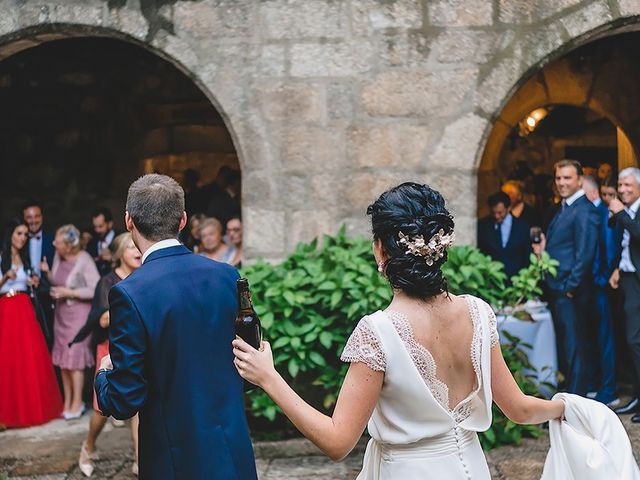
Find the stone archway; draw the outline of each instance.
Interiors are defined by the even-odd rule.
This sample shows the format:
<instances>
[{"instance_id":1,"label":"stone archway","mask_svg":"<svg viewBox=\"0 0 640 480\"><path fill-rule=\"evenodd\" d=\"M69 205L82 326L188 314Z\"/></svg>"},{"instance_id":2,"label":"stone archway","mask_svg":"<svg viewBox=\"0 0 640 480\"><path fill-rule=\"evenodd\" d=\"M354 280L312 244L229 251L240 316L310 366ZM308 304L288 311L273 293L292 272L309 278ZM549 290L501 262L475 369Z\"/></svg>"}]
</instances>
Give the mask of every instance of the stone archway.
<instances>
[{"instance_id":1,"label":"stone archway","mask_svg":"<svg viewBox=\"0 0 640 480\"><path fill-rule=\"evenodd\" d=\"M617 130L613 135L613 142L620 153L619 158L620 168L637 163L637 153L640 148L640 95L637 90L640 83L640 69L635 61L634 49L640 34L633 31L636 27L627 26L622 29L614 29L605 34L600 32L587 42L582 38L579 46L561 56L557 51L555 59L534 69L520 81L516 91L508 96L487 134L485 145L481 153L478 169L478 215L483 216L486 212L485 201L489 194L498 189L502 181L507 180L506 173L497 167L509 138L513 138L518 124L532 112L542 107L567 106L589 110L613 124Z\"/></svg>"},{"instance_id":2,"label":"stone archway","mask_svg":"<svg viewBox=\"0 0 640 480\"><path fill-rule=\"evenodd\" d=\"M99 30L92 33L68 26L52 31L36 29L18 33L16 38L0 45L0 99L4 114L0 124L0 135L4 151L0 214L5 218L18 210L24 198L39 197L47 210L47 229L71 222L85 228L90 222L90 212L98 206L108 206L114 213L117 228L122 229L122 214L128 184L140 174L156 171L168 174L181 181L185 170L192 169L200 174L201 185L212 183L221 167L239 171L238 155L225 121L191 77L184 74L176 65L149 49L109 32ZM188 210L213 214L206 198L197 205L187 205Z\"/></svg>"}]
</instances>

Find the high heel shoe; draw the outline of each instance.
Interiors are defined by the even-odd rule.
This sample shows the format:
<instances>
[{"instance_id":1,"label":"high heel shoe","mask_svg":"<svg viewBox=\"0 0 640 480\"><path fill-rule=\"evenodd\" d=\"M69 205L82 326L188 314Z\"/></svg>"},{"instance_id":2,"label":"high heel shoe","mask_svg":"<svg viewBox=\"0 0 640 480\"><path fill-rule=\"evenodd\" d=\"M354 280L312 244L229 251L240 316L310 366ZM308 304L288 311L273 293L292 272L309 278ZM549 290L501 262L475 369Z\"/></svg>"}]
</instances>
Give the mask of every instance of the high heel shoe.
<instances>
[{"instance_id":1,"label":"high heel shoe","mask_svg":"<svg viewBox=\"0 0 640 480\"><path fill-rule=\"evenodd\" d=\"M83 441L81 448L78 464L80 471L87 477L91 477L94 470L93 458L93 454L88 452L86 448L86 441Z\"/></svg>"},{"instance_id":2,"label":"high heel shoe","mask_svg":"<svg viewBox=\"0 0 640 480\"><path fill-rule=\"evenodd\" d=\"M80 418L84 413L86 409L85 405L83 403L78 411L74 412L64 412L63 416L64 416L65 420L71 420Z\"/></svg>"}]
</instances>

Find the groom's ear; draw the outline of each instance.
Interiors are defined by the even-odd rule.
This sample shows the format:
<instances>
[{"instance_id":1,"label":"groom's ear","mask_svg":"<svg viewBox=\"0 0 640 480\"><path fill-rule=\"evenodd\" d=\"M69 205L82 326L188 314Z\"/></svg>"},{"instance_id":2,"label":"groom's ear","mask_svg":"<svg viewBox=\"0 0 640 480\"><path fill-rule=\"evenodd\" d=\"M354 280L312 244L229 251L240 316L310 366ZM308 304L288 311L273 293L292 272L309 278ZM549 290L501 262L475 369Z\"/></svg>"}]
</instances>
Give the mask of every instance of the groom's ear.
<instances>
[{"instance_id":1,"label":"groom's ear","mask_svg":"<svg viewBox=\"0 0 640 480\"><path fill-rule=\"evenodd\" d=\"M134 225L133 220L131 216L128 211L126 211L124 221L125 219L125 224L127 231L132 232L135 226Z\"/></svg>"},{"instance_id":2,"label":"groom's ear","mask_svg":"<svg viewBox=\"0 0 640 480\"><path fill-rule=\"evenodd\" d=\"M182 231L185 227L187 224L188 219L185 211L183 211L181 217L179 227L179 231Z\"/></svg>"}]
</instances>

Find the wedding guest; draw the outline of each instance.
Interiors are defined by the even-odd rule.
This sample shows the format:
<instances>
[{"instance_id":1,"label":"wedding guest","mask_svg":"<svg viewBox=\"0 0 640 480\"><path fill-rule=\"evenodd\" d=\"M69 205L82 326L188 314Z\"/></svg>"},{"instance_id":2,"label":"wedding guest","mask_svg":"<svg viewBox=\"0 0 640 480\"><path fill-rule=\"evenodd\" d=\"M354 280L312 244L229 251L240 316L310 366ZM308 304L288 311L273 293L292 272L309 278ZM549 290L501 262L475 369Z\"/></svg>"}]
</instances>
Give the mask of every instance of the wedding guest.
<instances>
[{"instance_id":1,"label":"wedding guest","mask_svg":"<svg viewBox=\"0 0 640 480\"><path fill-rule=\"evenodd\" d=\"M589 360L591 368L590 383L589 387L595 387L596 394L595 399L613 408L621 402L616 395L615 370L615 336L612 311L609 298L608 283L615 267L615 262L620 254L620 243L622 233L619 226L610 224L608 205L611 199L601 200L599 187L594 177L586 176L583 179L583 189L587 198L592 202L597 209L600 218L598 244L596 250L592 270L595 308L590 309L595 320L594 327L590 332L589 346L595 345L596 349L588 348L591 352L595 351L598 355L590 355Z\"/></svg>"},{"instance_id":2,"label":"wedding guest","mask_svg":"<svg viewBox=\"0 0 640 480\"><path fill-rule=\"evenodd\" d=\"M38 200L30 199L23 204L23 217L29 229L29 243L28 245L31 268L40 276L40 282L37 293L39 307L45 318L46 328L48 335L47 341L50 349L52 347L53 337L53 320L54 316L53 307L53 302L50 296L50 285L46 276L42 274L40 267L42 261L45 260L50 268L52 265L54 254L54 249L53 244L54 236L44 231L43 227L44 221L42 204Z\"/></svg>"},{"instance_id":3,"label":"wedding guest","mask_svg":"<svg viewBox=\"0 0 640 480\"><path fill-rule=\"evenodd\" d=\"M579 161L565 159L554 164L555 185L562 200L548 227L546 234L541 236L541 242L532 245L534 252L539 256L545 249L551 257L559 262L558 273L555 277L549 276L545 280L556 332L557 348L560 371L565 375L565 387L568 392L583 395L587 394L586 359L586 348L588 322L583 321L589 316L589 307L592 291L592 267L599 235L599 216L595 207L586 197L582 188L583 172Z\"/></svg>"},{"instance_id":4,"label":"wedding guest","mask_svg":"<svg viewBox=\"0 0 640 480\"><path fill-rule=\"evenodd\" d=\"M185 233L183 243L187 248L195 253L198 253L201 244L200 231L199 231L201 222L207 218L203 213L196 213L191 216L188 223L187 228L184 229Z\"/></svg>"},{"instance_id":5,"label":"wedding guest","mask_svg":"<svg viewBox=\"0 0 640 480\"><path fill-rule=\"evenodd\" d=\"M237 268L241 268L243 257L243 249L242 245L243 239L243 228L241 220L239 217L232 217L227 223L226 234L230 244L235 250L235 254L229 263Z\"/></svg>"},{"instance_id":6,"label":"wedding guest","mask_svg":"<svg viewBox=\"0 0 640 480\"><path fill-rule=\"evenodd\" d=\"M617 198L617 178L610 177L600 182L600 196L603 202L608 206L611 200Z\"/></svg>"},{"instance_id":7,"label":"wedding guest","mask_svg":"<svg viewBox=\"0 0 640 480\"><path fill-rule=\"evenodd\" d=\"M608 179L610 179L613 173L613 169L610 163L606 162L601 162L598 166L596 173L596 177L597 181L602 182Z\"/></svg>"},{"instance_id":8,"label":"wedding guest","mask_svg":"<svg viewBox=\"0 0 640 480\"><path fill-rule=\"evenodd\" d=\"M94 237L93 230L93 228L83 228L81 231L81 249L86 251L90 242L91 242Z\"/></svg>"},{"instance_id":9,"label":"wedding guest","mask_svg":"<svg viewBox=\"0 0 640 480\"><path fill-rule=\"evenodd\" d=\"M113 220L111 211L107 208L103 207L98 207L92 214L92 223L95 235L93 239L87 244L87 251L94 259L100 275L104 275L111 270L111 253L110 246L116 234L113 228Z\"/></svg>"},{"instance_id":10,"label":"wedding guest","mask_svg":"<svg viewBox=\"0 0 640 480\"><path fill-rule=\"evenodd\" d=\"M99 273L91 256L80 248L80 233L74 225L64 225L57 230L54 242L56 252L51 272L44 261L41 265L42 271L47 273L48 278L52 285L51 296L56 302L54 325L54 344L52 352L53 363L61 369L61 373L64 393L64 419L77 419L85 412L85 406L82 402L82 389L84 381L84 369L94 366L94 359L90 345L90 337L77 344L69 345L87 319L95 289L100 277Z\"/></svg>"},{"instance_id":11,"label":"wedding guest","mask_svg":"<svg viewBox=\"0 0 640 480\"><path fill-rule=\"evenodd\" d=\"M240 211L240 206L238 201L240 184L240 173L228 166L222 166L219 170L215 180L210 184L203 187L208 199L206 214L209 216L220 220L223 225L233 216L239 215Z\"/></svg>"},{"instance_id":12,"label":"wedding guest","mask_svg":"<svg viewBox=\"0 0 640 480\"><path fill-rule=\"evenodd\" d=\"M522 219L513 217L510 212L510 200L507 194L501 191L489 196L488 203L492 213L478 222L478 246L481 251L504 265L504 270L509 278L515 275L522 269L529 265L529 256L531 252L530 241L530 228Z\"/></svg>"},{"instance_id":13,"label":"wedding guest","mask_svg":"<svg viewBox=\"0 0 640 480\"><path fill-rule=\"evenodd\" d=\"M229 247L223 240L223 231L222 224L216 218L207 218L201 222L199 230L201 241L201 246L199 254L213 260L229 264L234 259L236 252L234 247Z\"/></svg>"},{"instance_id":14,"label":"wedding guest","mask_svg":"<svg viewBox=\"0 0 640 480\"><path fill-rule=\"evenodd\" d=\"M372 216L373 252L379 270L394 291L389 307L362 317L348 340L341 357L349 366L332 415L324 415L300 398L275 369L270 345L265 341L258 351L238 337L232 342L236 368L243 378L263 388L299 430L333 460L342 459L354 448L367 424L370 438L359 478L384 480L417 479L459 479L490 480L490 472L477 435L491 426L492 400L515 423L540 423L563 416L563 400L544 400L523 394L514 380L502 356L494 314L490 306L477 297L450 295L442 269L454 236L454 223L440 194L426 185L404 183L382 194L366 211Z\"/></svg>"},{"instance_id":15,"label":"wedding guest","mask_svg":"<svg viewBox=\"0 0 640 480\"><path fill-rule=\"evenodd\" d=\"M111 287L127 277L141 265L141 255L134 243L131 234L127 232L117 236L112 243L111 247L113 251L112 259L113 263L113 270L101 278L97 285L87 322L74 339L73 343L82 342L86 337L92 336L92 343L96 348L96 364L99 365L102 358L109 354L109 341L108 336L109 318L109 306L108 295ZM78 462L80 470L85 476L90 477L94 470L95 443L107 421L107 417L101 415L94 391L93 411L89 426L87 438L83 441ZM137 413L131 420L131 431L134 448L134 462L132 466L132 471L136 476L138 472L138 418Z\"/></svg>"},{"instance_id":16,"label":"wedding guest","mask_svg":"<svg viewBox=\"0 0 640 480\"><path fill-rule=\"evenodd\" d=\"M520 181L514 180L509 180L503 184L501 190L509 196L511 205L511 209L510 212L513 217L521 219L530 227L535 226L540 226L541 222L538 214L533 207L524 202L524 196L522 190L522 185Z\"/></svg>"},{"instance_id":17,"label":"wedding guest","mask_svg":"<svg viewBox=\"0 0 640 480\"><path fill-rule=\"evenodd\" d=\"M633 373L634 393L632 399L625 405L615 410L618 414L635 413L631 420L635 423L640 423L640 389L640 217L637 212L640 208L640 169L632 167L621 170L618 177L618 191L619 199L612 199L609 203L609 209L612 213L616 223L624 230L621 242L621 253L617 262L617 266L610 279L610 285L615 289L620 288L623 297L625 318L626 338L633 364Z\"/></svg>"},{"instance_id":18,"label":"wedding guest","mask_svg":"<svg viewBox=\"0 0 640 480\"><path fill-rule=\"evenodd\" d=\"M9 223L4 232L0 262L0 424L10 427L26 427L45 423L60 416L62 409L62 401L48 349L41 329L36 319L35 312L27 291L31 285L38 285L39 275L28 276L27 271L31 269L28 247L28 227L22 220L14 219Z\"/></svg>"}]
</instances>

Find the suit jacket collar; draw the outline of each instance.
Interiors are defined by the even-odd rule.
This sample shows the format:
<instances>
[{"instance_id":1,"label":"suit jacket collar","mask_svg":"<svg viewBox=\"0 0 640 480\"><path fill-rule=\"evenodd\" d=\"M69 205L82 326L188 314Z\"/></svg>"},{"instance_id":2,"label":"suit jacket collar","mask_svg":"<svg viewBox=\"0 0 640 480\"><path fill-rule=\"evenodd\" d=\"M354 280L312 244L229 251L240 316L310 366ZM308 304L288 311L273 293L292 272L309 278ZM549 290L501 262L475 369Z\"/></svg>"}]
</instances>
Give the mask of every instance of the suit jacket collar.
<instances>
[{"instance_id":1,"label":"suit jacket collar","mask_svg":"<svg viewBox=\"0 0 640 480\"><path fill-rule=\"evenodd\" d=\"M158 259L167 257L172 256L189 254L193 253L183 245L176 245L178 246L173 246L154 251L146 258L144 264L141 266L147 265L148 263Z\"/></svg>"}]
</instances>

